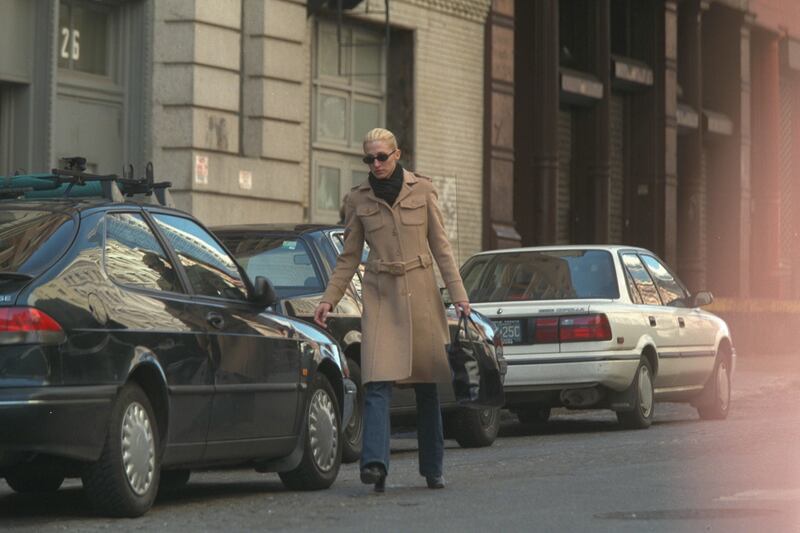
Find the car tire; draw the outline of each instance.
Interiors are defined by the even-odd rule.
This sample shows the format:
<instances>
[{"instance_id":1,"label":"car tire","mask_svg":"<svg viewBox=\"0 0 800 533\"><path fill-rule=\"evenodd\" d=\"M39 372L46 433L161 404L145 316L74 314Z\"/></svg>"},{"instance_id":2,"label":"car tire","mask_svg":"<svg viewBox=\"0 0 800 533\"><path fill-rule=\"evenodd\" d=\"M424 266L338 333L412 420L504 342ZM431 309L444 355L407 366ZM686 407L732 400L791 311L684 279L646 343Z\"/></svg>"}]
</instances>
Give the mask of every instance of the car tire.
<instances>
[{"instance_id":1,"label":"car tire","mask_svg":"<svg viewBox=\"0 0 800 533\"><path fill-rule=\"evenodd\" d=\"M177 470L169 470L160 472L159 494L162 494L179 490L186 486L191 476L191 471L187 469L181 469Z\"/></svg>"},{"instance_id":2,"label":"car tire","mask_svg":"<svg viewBox=\"0 0 800 533\"><path fill-rule=\"evenodd\" d=\"M348 359L347 362L350 374L350 379L356 384L357 390L352 417L348 425L343 429L342 444L342 462L347 464L355 462L359 460L361 454L363 443L363 391L361 379L361 370L359 365L353 359Z\"/></svg>"},{"instance_id":3,"label":"car tire","mask_svg":"<svg viewBox=\"0 0 800 533\"><path fill-rule=\"evenodd\" d=\"M139 517L150 509L158 492L160 474L159 447L159 433L155 416L148 397L136 383L127 383L120 391L111 412L104 448L98 461L86 467L82 476L83 486L92 507L100 514L115 517Z\"/></svg>"},{"instance_id":4,"label":"car tire","mask_svg":"<svg viewBox=\"0 0 800 533\"><path fill-rule=\"evenodd\" d=\"M702 403L697 405L697 410L700 417L705 420L722 420L727 417L730 409L731 391L731 380L729 362L723 357L718 357L715 365L713 374L706 385L702 394L704 397Z\"/></svg>"},{"instance_id":5,"label":"car tire","mask_svg":"<svg viewBox=\"0 0 800 533\"><path fill-rule=\"evenodd\" d=\"M285 486L292 490L317 490L329 488L337 477L342 458L341 433L341 418L336 396L327 378L318 371L309 390L309 400L305 420L306 425L303 457L298 467L290 471L278 473L280 478Z\"/></svg>"},{"instance_id":6,"label":"car tire","mask_svg":"<svg viewBox=\"0 0 800 533\"><path fill-rule=\"evenodd\" d=\"M18 493L49 493L56 492L61 486L65 478L64 474L59 470L54 470L51 465L47 465L29 464L30 465L19 466L5 473L5 478L7 483L11 489Z\"/></svg>"},{"instance_id":7,"label":"car tire","mask_svg":"<svg viewBox=\"0 0 800 533\"><path fill-rule=\"evenodd\" d=\"M531 426L544 426L549 420L551 413L551 407L543 405L538 405L519 409L514 412L516 414L520 423Z\"/></svg>"},{"instance_id":8,"label":"car tire","mask_svg":"<svg viewBox=\"0 0 800 533\"><path fill-rule=\"evenodd\" d=\"M649 427L652 423L654 410L654 391L652 367L647 358L642 357L636 371L636 374L630 389L631 396L634 400L634 409L627 411L618 411L616 415L621 426L627 429L644 429Z\"/></svg>"},{"instance_id":9,"label":"car tire","mask_svg":"<svg viewBox=\"0 0 800 533\"><path fill-rule=\"evenodd\" d=\"M453 436L460 446L464 448L486 447L492 445L498 434L500 425L500 408L494 408L474 409L470 408L460 408L453 414L452 425L452 432Z\"/></svg>"}]
</instances>

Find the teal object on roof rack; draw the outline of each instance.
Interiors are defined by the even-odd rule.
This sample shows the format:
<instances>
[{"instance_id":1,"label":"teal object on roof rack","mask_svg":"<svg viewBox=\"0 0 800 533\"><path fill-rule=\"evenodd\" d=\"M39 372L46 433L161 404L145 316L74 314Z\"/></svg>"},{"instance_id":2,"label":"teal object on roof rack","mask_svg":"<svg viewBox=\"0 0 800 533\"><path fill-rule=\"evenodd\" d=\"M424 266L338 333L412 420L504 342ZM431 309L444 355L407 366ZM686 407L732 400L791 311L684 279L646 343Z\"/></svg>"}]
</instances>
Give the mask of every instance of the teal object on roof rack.
<instances>
[{"instance_id":1,"label":"teal object on roof rack","mask_svg":"<svg viewBox=\"0 0 800 533\"><path fill-rule=\"evenodd\" d=\"M28 199L38 199L75 198L104 197L103 183L98 181L89 181L82 185L73 184L68 194L66 193L71 184L65 183L54 188L55 181L51 179L53 175L49 173L31 174L4 177L0 177L0 193L4 189L32 189L20 194L20 197Z\"/></svg>"}]
</instances>

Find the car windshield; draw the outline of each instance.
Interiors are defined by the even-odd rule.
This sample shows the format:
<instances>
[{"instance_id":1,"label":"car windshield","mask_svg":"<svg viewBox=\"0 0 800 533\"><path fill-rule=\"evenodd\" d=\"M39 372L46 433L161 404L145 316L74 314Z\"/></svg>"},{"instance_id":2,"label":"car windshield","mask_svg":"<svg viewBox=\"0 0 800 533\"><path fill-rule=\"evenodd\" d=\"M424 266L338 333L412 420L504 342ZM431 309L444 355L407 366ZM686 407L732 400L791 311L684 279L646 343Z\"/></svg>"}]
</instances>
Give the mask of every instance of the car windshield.
<instances>
[{"instance_id":1,"label":"car windshield","mask_svg":"<svg viewBox=\"0 0 800 533\"><path fill-rule=\"evenodd\" d=\"M321 280L316 271L308 248L304 242L296 238L284 236L246 235L234 235L222 233L219 236L246 271L252 281L258 276L263 276L270 280L279 296L286 297L321 292L324 288Z\"/></svg>"},{"instance_id":2,"label":"car windshield","mask_svg":"<svg viewBox=\"0 0 800 533\"><path fill-rule=\"evenodd\" d=\"M72 218L66 214L42 210L4 209L0 213L0 272L8 274L15 273L36 276L42 272L64 253L71 242L75 231L75 224Z\"/></svg>"},{"instance_id":3,"label":"car windshield","mask_svg":"<svg viewBox=\"0 0 800 533\"><path fill-rule=\"evenodd\" d=\"M487 259L486 255L478 256L465 265L463 274L470 301L474 303L529 300L553 300L597 298L610 299L620 298L613 260L609 252L601 250L556 250L500 253Z\"/></svg>"}]
</instances>

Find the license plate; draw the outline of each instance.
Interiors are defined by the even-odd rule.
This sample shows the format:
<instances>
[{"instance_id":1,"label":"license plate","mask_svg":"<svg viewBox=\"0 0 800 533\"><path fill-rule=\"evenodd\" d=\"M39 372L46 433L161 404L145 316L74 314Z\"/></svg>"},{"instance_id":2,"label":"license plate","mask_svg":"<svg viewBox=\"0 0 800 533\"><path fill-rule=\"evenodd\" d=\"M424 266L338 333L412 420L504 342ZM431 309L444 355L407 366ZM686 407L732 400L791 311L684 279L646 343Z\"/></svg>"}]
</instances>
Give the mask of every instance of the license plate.
<instances>
[{"instance_id":1,"label":"license plate","mask_svg":"<svg viewBox=\"0 0 800 533\"><path fill-rule=\"evenodd\" d=\"M520 344L522 341L522 327L521 320L493 320L499 331L504 345Z\"/></svg>"}]
</instances>

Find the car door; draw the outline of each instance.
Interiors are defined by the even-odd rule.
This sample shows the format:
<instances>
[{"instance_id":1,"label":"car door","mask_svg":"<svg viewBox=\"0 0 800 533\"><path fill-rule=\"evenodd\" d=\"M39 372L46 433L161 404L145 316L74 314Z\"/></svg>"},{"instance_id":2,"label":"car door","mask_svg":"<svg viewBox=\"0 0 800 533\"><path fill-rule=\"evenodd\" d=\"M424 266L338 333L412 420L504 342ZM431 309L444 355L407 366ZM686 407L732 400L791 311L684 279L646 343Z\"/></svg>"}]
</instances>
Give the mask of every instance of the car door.
<instances>
[{"instance_id":1,"label":"car door","mask_svg":"<svg viewBox=\"0 0 800 533\"><path fill-rule=\"evenodd\" d=\"M622 253L622 261L627 273L633 281L639 296L640 301L639 308L640 322L642 326L641 332L649 334L655 342L659 360L659 365L655 383L656 388L670 387L674 385L680 366L680 348L678 344L679 333L677 316L674 308L664 306L655 283L647 270L638 254L633 252Z\"/></svg>"},{"instance_id":2,"label":"car door","mask_svg":"<svg viewBox=\"0 0 800 533\"><path fill-rule=\"evenodd\" d=\"M300 379L300 362L299 349L291 329L270 318L263 309L249 302L243 274L235 261L207 230L189 217L156 212L151 215L175 253L193 292L193 307L197 317L206 324L207 347L214 371L214 393L205 460L272 453L271 444L280 446L282 441L270 439L288 438L296 432Z\"/></svg>"},{"instance_id":3,"label":"car door","mask_svg":"<svg viewBox=\"0 0 800 533\"><path fill-rule=\"evenodd\" d=\"M98 283L88 298L97 316L104 317L112 338L110 351L121 353L130 347L148 351L156 357L164 373L170 397L170 411L180 416L171 416L165 461L190 461L200 459L204 452L213 395L213 378L207 353L202 342L206 327L197 321L191 310L191 301L174 262L141 212L118 211L105 214L103 227L105 231L103 259L105 272L112 284L106 287Z\"/></svg>"},{"instance_id":4,"label":"car door","mask_svg":"<svg viewBox=\"0 0 800 533\"><path fill-rule=\"evenodd\" d=\"M674 386L684 387L702 385L713 368L715 352L713 348L714 339L709 333L713 334L708 322L698 310L689 307L689 294L677 278L673 275L665 264L652 255L641 254L642 260L654 280L664 304L673 309L678 323L679 334L678 339L680 350L679 368Z\"/></svg>"}]
</instances>

